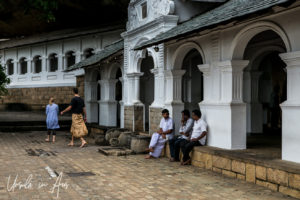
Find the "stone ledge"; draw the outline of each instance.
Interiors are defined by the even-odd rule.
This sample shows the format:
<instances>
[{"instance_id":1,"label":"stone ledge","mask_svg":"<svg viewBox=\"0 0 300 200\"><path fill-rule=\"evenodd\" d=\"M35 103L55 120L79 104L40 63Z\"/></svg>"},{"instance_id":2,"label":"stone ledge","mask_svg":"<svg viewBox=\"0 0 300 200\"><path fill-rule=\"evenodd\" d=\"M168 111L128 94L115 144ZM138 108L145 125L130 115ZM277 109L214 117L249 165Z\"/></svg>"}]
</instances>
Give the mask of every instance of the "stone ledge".
<instances>
[{"instance_id":1,"label":"stone ledge","mask_svg":"<svg viewBox=\"0 0 300 200\"><path fill-rule=\"evenodd\" d=\"M241 150L237 155L236 151L222 150L217 148L207 147L196 147L191 153L192 161L192 165L198 167L211 170L215 172L223 175L227 177L235 178L256 184L287 195L300 199L300 164L293 163L284 161L270 160L261 160L260 158L254 159L254 157L244 156ZM169 151L169 147L167 143L164 154L168 157L170 156Z\"/></svg>"}]
</instances>

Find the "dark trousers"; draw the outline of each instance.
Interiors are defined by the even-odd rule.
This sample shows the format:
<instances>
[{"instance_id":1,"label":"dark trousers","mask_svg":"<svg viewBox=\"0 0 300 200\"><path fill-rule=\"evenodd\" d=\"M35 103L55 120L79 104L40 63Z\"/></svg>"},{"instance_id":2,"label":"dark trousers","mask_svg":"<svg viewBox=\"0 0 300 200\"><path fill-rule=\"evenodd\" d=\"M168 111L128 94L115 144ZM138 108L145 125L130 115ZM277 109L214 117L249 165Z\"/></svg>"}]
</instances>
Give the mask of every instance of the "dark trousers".
<instances>
[{"instance_id":1,"label":"dark trousers","mask_svg":"<svg viewBox=\"0 0 300 200\"><path fill-rule=\"evenodd\" d=\"M175 159L175 160L179 160L180 146L181 142L185 140L186 141L185 139L179 138L175 139L175 138L171 140L169 140L169 145L171 157Z\"/></svg>"},{"instance_id":2,"label":"dark trousers","mask_svg":"<svg viewBox=\"0 0 300 200\"><path fill-rule=\"evenodd\" d=\"M181 149L183 153L183 162L184 162L190 159L189 153L192 151L194 146L200 146L202 145L198 142L200 141L189 141L185 140L187 141L182 141L180 145Z\"/></svg>"}]
</instances>

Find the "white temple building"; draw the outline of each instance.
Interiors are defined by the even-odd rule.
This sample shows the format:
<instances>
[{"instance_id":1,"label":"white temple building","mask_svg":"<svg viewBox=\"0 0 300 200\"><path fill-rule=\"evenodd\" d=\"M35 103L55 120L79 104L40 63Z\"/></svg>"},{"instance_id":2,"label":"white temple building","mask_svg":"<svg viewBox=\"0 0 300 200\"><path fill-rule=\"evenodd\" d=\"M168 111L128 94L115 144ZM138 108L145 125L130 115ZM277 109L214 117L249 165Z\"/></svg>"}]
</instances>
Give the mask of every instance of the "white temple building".
<instances>
[{"instance_id":1,"label":"white temple building","mask_svg":"<svg viewBox=\"0 0 300 200\"><path fill-rule=\"evenodd\" d=\"M233 150L247 148L247 134L281 133L282 159L300 163L300 124L298 120L300 113L300 30L299 22L300 12L300 2L291 0L229 0L225 1L177 0L131 0L128 9L128 21L126 30L111 40L115 41L106 47L90 37L91 43L77 42L74 48L66 40L56 51L52 50L50 44L40 46L37 53L32 46L28 51L9 51L2 48L3 62L10 66L7 72L13 79L12 87L20 85L20 82L31 84L35 81L41 84L54 83L53 79L70 84L69 74L73 74L78 70L84 69L85 77L85 98L88 114L88 122L106 126L121 126L138 132L142 131L152 133L157 129L161 116L161 109L168 108L178 131L182 109L200 109L209 126L207 146ZM64 73L51 74L51 53L56 53L59 64L57 68ZM41 75L37 78L34 61L35 55L40 55L42 60ZM93 48L96 54L80 62L86 48ZM69 67L68 54L71 50L77 64ZM22 75L27 70L31 75Z\"/></svg>"}]
</instances>

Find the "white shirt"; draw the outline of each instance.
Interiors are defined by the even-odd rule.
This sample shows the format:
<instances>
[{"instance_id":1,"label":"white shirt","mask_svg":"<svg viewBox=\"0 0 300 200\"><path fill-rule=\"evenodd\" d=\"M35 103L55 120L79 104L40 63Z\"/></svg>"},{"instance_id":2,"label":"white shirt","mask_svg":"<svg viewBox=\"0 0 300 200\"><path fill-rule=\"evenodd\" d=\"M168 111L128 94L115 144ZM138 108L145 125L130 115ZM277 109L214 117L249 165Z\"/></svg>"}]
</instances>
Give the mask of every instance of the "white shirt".
<instances>
[{"instance_id":1,"label":"white shirt","mask_svg":"<svg viewBox=\"0 0 300 200\"><path fill-rule=\"evenodd\" d=\"M168 131L169 130L173 130L172 133L166 135L166 139L169 140L173 139L174 135L174 124L172 118L169 117L168 119L162 118L160 122L160 127L163 131L164 132Z\"/></svg>"},{"instance_id":2,"label":"white shirt","mask_svg":"<svg viewBox=\"0 0 300 200\"><path fill-rule=\"evenodd\" d=\"M188 139L191 133L193 128L193 124L194 122L192 118L189 118L185 123L183 126L182 124L179 130L179 137L178 138L186 139L186 140ZM180 132L182 132L189 135L189 136L183 135L180 134Z\"/></svg>"},{"instance_id":3,"label":"white shirt","mask_svg":"<svg viewBox=\"0 0 300 200\"><path fill-rule=\"evenodd\" d=\"M202 133L207 131L207 125L205 121L201 119L200 119L196 121L195 119L192 133L191 138L191 139L196 138L197 138L202 135ZM206 140L206 136L205 136L199 140L199 142L201 145L205 145Z\"/></svg>"}]
</instances>

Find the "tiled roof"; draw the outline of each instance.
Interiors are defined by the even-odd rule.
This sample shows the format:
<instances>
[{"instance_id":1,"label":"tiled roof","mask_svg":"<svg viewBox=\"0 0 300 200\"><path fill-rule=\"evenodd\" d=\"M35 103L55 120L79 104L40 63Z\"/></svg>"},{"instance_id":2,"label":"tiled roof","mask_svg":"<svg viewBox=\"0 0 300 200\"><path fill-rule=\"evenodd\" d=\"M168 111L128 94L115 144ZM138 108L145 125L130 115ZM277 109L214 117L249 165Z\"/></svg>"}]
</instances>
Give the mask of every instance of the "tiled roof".
<instances>
[{"instance_id":1,"label":"tiled roof","mask_svg":"<svg viewBox=\"0 0 300 200\"><path fill-rule=\"evenodd\" d=\"M96 64L109 57L110 56L115 54L124 49L124 41L122 40L120 40L106 47L102 50L94 55L86 59L79 62L65 70L66 72L75 70L81 68Z\"/></svg>"},{"instance_id":2,"label":"tiled roof","mask_svg":"<svg viewBox=\"0 0 300 200\"><path fill-rule=\"evenodd\" d=\"M273 6L275 6L292 0L230 0L214 9L198 16L171 29L166 32L159 35L154 38L143 43L135 47L135 50L139 50L144 48L162 43L179 37L193 32L226 22L235 18L241 17L250 14L267 9Z\"/></svg>"}]
</instances>

